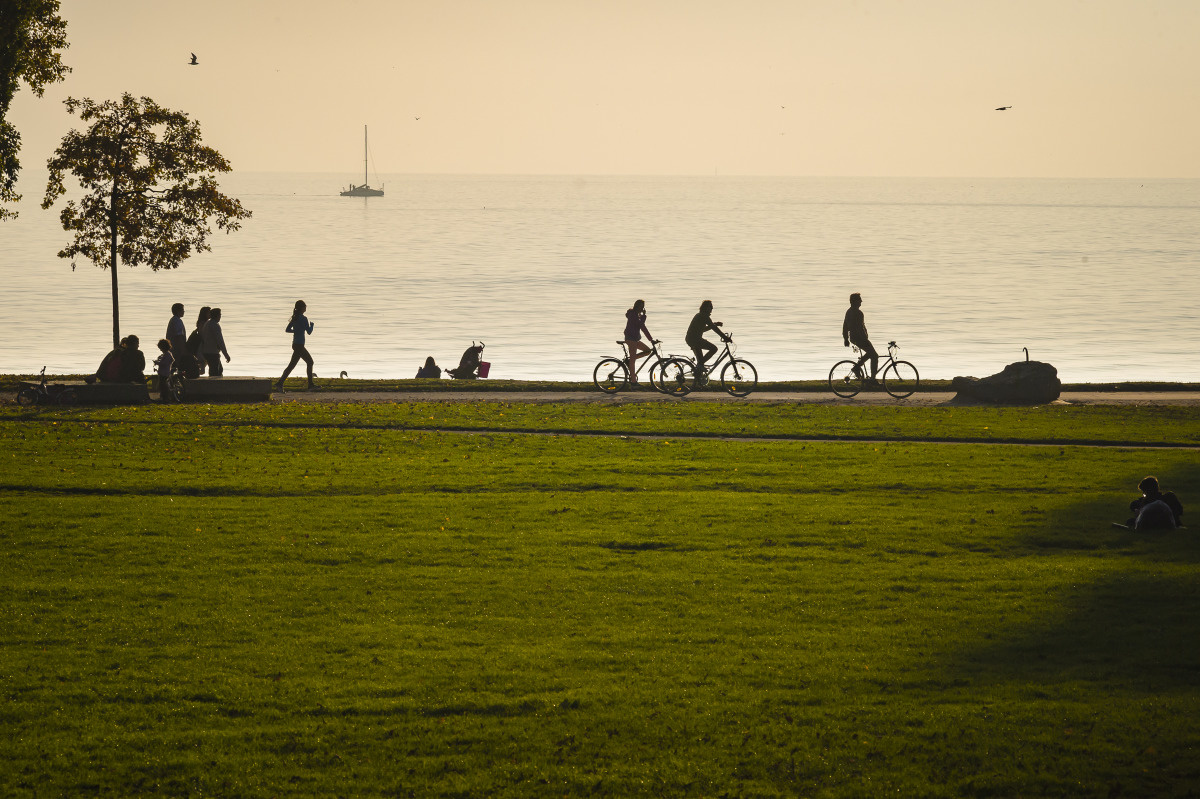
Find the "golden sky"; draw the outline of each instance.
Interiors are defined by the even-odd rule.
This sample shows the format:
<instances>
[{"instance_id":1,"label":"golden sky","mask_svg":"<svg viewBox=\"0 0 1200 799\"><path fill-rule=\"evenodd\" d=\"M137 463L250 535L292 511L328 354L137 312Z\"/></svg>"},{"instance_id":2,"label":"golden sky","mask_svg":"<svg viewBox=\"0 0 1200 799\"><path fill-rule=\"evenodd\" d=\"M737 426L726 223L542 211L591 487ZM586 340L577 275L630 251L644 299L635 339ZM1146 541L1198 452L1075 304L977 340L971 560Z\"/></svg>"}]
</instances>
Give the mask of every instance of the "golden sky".
<instances>
[{"instance_id":1,"label":"golden sky","mask_svg":"<svg viewBox=\"0 0 1200 799\"><path fill-rule=\"evenodd\" d=\"M373 170L381 173L654 174L1199 178L1200 174L1200 0L353 0L62 0L71 45L64 58L75 71L40 100L22 88L9 115L25 136L23 192L40 196L46 158L72 123L60 102L67 96L113 99L127 90L198 118L206 139L243 171L330 171L354 176L361 167L362 125L370 125Z\"/></svg>"}]
</instances>

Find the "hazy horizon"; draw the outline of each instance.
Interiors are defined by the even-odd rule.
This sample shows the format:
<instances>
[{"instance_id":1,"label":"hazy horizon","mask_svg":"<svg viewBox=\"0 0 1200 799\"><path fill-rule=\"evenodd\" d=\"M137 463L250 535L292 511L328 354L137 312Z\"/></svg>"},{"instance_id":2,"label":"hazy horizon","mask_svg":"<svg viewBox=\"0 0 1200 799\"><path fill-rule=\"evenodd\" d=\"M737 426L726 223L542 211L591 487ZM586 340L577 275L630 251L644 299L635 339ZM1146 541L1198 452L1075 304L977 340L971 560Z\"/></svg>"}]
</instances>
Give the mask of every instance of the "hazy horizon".
<instances>
[{"instance_id":1,"label":"hazy horizon","mask_svg":"<svg viewBox=\"0 0 1200 799\"><path fill-rule=\"evenodd\" d=\"M336 8L309 2L213 0L200 6L175 0L62 0L70 45L63 58L75 71L39 99L26 89L18 92L8 117L23 134L21 186L27 202L41 196L47 158L76 120L61 105L66 96L112 99L130 91L198 119L207 143L221 151L239 172L337 172L346 181L361 179L363 125L371 128L372 174L894 177L1174 179L1200 177L1200 109L1193 99L1200 68L1200 3L1178 0L1068 2L918 0L908 3L799 0L743 3L681 0L348 2Z\"/></svg>"}]
</instances>

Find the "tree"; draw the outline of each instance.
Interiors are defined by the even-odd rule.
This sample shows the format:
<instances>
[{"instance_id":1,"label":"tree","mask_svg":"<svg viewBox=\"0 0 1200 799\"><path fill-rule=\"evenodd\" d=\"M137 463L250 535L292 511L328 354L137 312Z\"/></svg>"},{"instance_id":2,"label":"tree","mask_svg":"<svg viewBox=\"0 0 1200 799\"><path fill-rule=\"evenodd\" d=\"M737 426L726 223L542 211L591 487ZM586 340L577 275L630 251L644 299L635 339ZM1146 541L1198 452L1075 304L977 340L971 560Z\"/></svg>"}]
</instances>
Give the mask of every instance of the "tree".
<instances>
[{"instance_id":1,"label":"tree","mask_svg":"<svg viewBox=\"0 0 1200 799\"><path fill-rule=\"evenodd\" d=\"M221 193L212 175L232 169L226 159L216 150L201 144L200 126L183 113L162 108L149 98L137 99L127 93L119 100L98 104L89 99L66 99L67 111L92 125L84 132L70 131L48 163L50 174L42 207L49 209L64 192L64 173L71 172L85 192L81 199L68 201L59 216L64 229L75 234L75 241L57 254L64 259L82 256L111 271L112 283L114 349L119 343L118 261L130 266L148 264L153 271L176 268L194 252L212 250L207 241L211 222L228 233L239 229L240 221L252 215L240 202Z\"/></svg>"},{"instance_id":2,"label":"tree","mask_svg":"<svg viewBox=\"0 0 1200 799\"><path fill-rule=\"evenodd\" d=\"M62 80L71 69L62 63L59 51L69 46L66 40L66 23L58 16L59 0L0 0L0 220L17 216L17 212L4 208L5 204L14 203L20 199L15 187L20 168L19 153L21 138L19 132L6 119L10 104L23 80L38 97L43 96L45 86Z\"/></svg>"}]
</instances>

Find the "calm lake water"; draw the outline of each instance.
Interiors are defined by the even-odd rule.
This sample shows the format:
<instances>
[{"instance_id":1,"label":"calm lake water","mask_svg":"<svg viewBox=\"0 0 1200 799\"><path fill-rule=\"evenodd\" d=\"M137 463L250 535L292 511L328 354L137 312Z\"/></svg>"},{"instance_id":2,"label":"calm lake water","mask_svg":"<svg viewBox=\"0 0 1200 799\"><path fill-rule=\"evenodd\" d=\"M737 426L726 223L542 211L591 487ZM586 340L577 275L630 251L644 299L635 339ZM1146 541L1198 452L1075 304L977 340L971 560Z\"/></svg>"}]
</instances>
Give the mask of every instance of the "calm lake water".
<instances>
[{"instance_id":1,"label":"calm lake water","mask_svg":"<svg viewBox=\"0 0 1200 799\"><path fill-rule=\"evenodd\" d=\"M822 378L844 353L839 330L850 292L862 292L868 328L879 349L892 338L926 378L989 374L1024 356L1053 363L1064 381L1200 380L1200 318L1192 305L1200 295L1200 181L746 178L385 176L385 198L343 198L337 194L354 175L240 173L226 176L221 185L255 213L239 232L212 238L213 249L168 272L120 269L122 334L137 333L148 351L164 333L172 302L186 303L189 330L200 305L220 306L232 360L226 374L277 376L290 355L290 335L283 332L295 299L305 299L316 328L308 343L321 377L412 377L427 354L452 367L472 340L482 340L497 378L589 380L596 360L615 351L627 308L638 298L646 299L649 329L674 352L686 352L682 334L701 300L707 299L763 380ZM18 221L0 223L0 312L6 321L0 340L0 373L81 372L94 370L112 342L109 273L83 261L75 271L55 254L68 240L53 213L27 202ZM41 193L28 183L21 187L29 200Z\"/></svg>"}]
</instances>

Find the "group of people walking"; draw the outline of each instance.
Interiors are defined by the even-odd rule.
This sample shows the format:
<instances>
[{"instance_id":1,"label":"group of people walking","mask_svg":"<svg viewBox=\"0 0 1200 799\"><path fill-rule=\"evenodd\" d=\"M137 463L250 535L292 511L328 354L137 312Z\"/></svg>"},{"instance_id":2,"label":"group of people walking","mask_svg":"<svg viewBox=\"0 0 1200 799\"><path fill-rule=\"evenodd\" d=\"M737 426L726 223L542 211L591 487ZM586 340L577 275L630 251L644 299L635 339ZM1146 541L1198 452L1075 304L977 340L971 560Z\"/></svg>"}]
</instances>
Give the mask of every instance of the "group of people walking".
<instances>
[{"instance_id":1,"label":"group of people walking","mask_svg":"<svg viewBox=\"0 0 1200 799\"><path fill-rule=\"evenodd\" d=\"M205 373L214 378L223 377L225 363L232 362L221 328L222 312L220 308L205 306L200 309L194 328L189 335L183 318L186 310L182 303L174 303L171 309L172 315L167 325L165 338L158 342L159 355L154 362L162 401L170 400L170 377L175 372L189 379L195 379ZM307 364L308 388L313 388L313 360L305 345L306 335L312 333L314 325L305 317L306 303L298 300L284 332L293 333L292 356L277 385L278 391L284 391L284 381L301 359ZM118 372L108 365L115 353L110 353L97 376L101 380L144 382L144 355L141 360L141 368L134 370L138 360L131 353L137 350L137 336L130 336L121 342L128 355L120 360L128 365Z\"/></svg>"}]
</instances>

